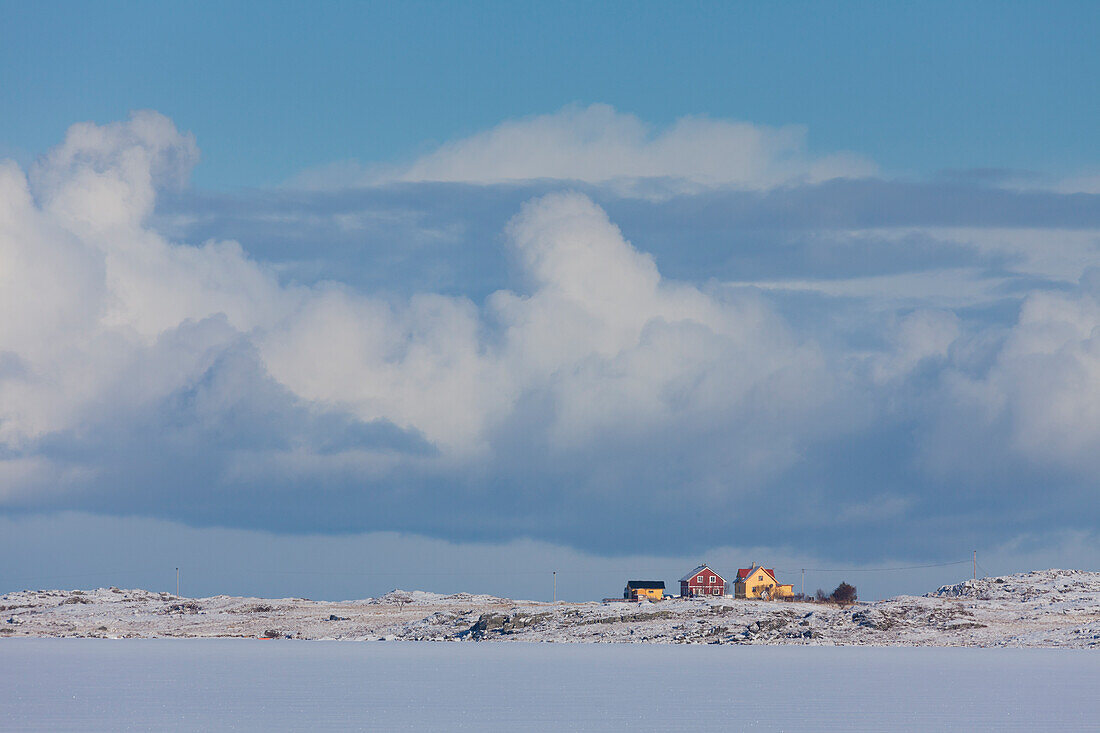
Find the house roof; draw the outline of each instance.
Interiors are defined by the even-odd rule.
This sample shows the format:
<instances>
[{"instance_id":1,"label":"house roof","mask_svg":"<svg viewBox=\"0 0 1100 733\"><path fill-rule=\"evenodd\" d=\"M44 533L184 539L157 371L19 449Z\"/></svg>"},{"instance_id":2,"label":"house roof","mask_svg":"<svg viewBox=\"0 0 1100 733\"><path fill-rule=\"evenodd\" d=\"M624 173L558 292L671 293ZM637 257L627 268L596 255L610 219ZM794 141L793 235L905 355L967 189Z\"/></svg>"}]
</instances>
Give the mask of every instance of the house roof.
<instances>
[{"instance_id":1,"label":"house roof","mask_svg":"<svg viewBox=\"0 0 1100 733\"><path fill-rule=\"evenodd\" d=\"M665 585L664 581L640 580L630 580L626 583L628 588L645 589L664 589Z\"/></svg>"},{"instance_id":2,"label":"house roof","mask_svg":"<svg viewBox=\"0 0 1100 733\"><path fill-rule=\"evenodd\" d=\"M711 574L715 575L720 581L725 582L725 579L718 573L705 564L703 564L698 566L679 580L682 582L689 581L702 570L706 570Z\"/></svg>"},{"instance_id":3,"label":"house roof","mask_svg":"<svg viewBox=\"0 0 1100 733\"><path fill-rule=\"evenodd\" d=\"M758 566L738 569L737 579L738 583L744 580L753 574L758 571L762 571L768 574L775 583L779 584L774 574L774 569L769 569Z\"/></svg>"}]
</instances>

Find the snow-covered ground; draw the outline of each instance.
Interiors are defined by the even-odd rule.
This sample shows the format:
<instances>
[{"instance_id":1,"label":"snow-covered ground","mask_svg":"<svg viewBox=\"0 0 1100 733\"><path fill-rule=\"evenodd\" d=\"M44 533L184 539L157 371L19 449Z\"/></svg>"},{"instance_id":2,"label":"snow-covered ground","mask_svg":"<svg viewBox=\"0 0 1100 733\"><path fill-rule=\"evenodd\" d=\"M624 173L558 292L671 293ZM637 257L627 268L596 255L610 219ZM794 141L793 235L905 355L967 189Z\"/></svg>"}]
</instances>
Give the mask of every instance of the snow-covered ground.
<instances>
[{"instance_id":1,"label":"snow-covered ground","mask_svg":"<svg viewBox=\"0 0 1100 733\"><path fill-rule=\"evenodd\" d=\"M335 643L238 639L147 640L23 639L0 641L0 729L25 730L611 730L634 724L649 729L846 731L945 730L1095 730L1100 717L1100 656L1090 651L1037 649L946 649L540 644Z\"/></svg>"},{"instance_id":2,"label":"snow-covered ground","mask_svg":"<svg viewBox=\"0 0 1100 733\"><path fill-rule=\"evenodd\" d=\"M1100 648L1100 573L1066 570L1050 570L972 581L945 587L924 596L906 596L844 608L823 604L748 601L725 598L706 600L671 600L658 603L540 603L466 594L449 595L396 591L374 599L338 602L220 596L192 599L139 590L101 589L90 591L23 591L0 596L0 644L5 637L276 637L281 639L602 642L823 645L980 646Z\"/></svg>"}]
</instances>

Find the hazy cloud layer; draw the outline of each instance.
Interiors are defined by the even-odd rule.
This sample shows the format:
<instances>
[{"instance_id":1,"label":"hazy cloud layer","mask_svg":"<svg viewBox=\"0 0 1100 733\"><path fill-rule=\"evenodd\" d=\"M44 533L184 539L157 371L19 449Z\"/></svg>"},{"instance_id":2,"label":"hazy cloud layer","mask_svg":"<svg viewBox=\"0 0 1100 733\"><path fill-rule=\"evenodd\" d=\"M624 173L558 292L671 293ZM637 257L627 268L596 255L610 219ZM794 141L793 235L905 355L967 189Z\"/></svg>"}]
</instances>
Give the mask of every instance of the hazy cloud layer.
<instances>
[{"instance_id":1,"label":"hazy cloud layer","mask_svg":"<svg viewBox=\"0 0 1100 733\"><path fill-rule=\"evenodd\" d=\"M447 143L404 166L365 166L349 161L300 174L292 184L308 188L334 188L390 182L465 182L482 184L543 179L555 179L589 183L613 183L622 190L644 195L725 184L754 190L792 183L813 183L829 179L863 177L877 171L873 161L849 152L812 156L806 149L806 128L792 125L778 128L706 117L682 117L664 130L657 130L636 117L600 103L587 106L569 106L554 113L503 122L490 130Z\"/></svg>"},{"instance_id":2,"label":"hazy cloud layer","mask_svg":"<svg viewBox=\"0 0 1100 733\"><path fill-rule=\"evenodd\" d=\"M175 592L175 568L180 568L180 592L189 598L221 594L341 600L378 596L395 588L420 589L441 593L476 592L536 600L551 600L556 583L557 599L582 601L620 595L627 578L665 579L673 588L684 572L704 560L723 573L765 556L783 579L799 588L804 567L806 590L831 589L844 579L856 585L861 599L870 600L934 588L969 576L970 557L950 558L956 565L881 572L877 568L906 567L907 562L888 559L837 568L835 564L784 545L728 545L712 547L699 554L657 554L645 551L610 557L553 543L528 540L458 543L436 538L390 532L337 535L293 535L225 528L196 528L162 520L107 517L65 512L12 518L0 516L0 555L27 559L0 572L0 589L123 587ZM982 569L997 574L1016 568L1048 568L1071 556L1082 566L1095 567L1100 560L1094 537L1079 533L1062 533L1039 549L1026 540L984 549L979 558Z\"/></svg>"},{"instance_id":3,"label":"hazy cloud layer","mask_svg":"<svg viewBox=\"0 0 1100 733\"><path fill-rule=\"evenodd\" d=\"M0 164L0 509L75 509L284 531L406 530L457 541L537 538L602 552L679 554L717 547L798 546L810 556L932 558L1028 538L1040 546L1061 531L1091 532L1100 516L1093 482L1100 450L1100 296L1095 271L1100 197L1003 190L974 184L820 180L868 173L807 158L798 133L695 120L654 135L636 120L598 106L502 126L440 150L366 191L244 193L220 198L179 188L198 157L195 141L153 112L108 126L78 125L28 172L11 162ZM609 179L680 175L706 189L643 201ZM525 150L531 135L545 135L551 158L509 160L504 153ZM589 183L472 184L551 176ZM745 519L779 513L775 525ZM706 167L703 157L742 163Z\"/></svg>"}]
</instances>

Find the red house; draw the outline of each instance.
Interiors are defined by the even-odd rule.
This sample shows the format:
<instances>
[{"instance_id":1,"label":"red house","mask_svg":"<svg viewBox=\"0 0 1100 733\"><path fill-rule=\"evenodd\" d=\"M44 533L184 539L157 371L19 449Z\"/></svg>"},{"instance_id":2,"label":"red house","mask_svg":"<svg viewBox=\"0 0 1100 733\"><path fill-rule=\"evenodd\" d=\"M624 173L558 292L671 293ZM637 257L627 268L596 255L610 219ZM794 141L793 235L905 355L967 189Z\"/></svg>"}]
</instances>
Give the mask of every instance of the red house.
<instances>
[{"instance_id":1,"label":"red house","mask_svg":"<svg viewBox=\"0 0 1100 733\"><path fill-rule=\"evenodd\" d=\"M725 579L706 565L702 564L680 579L680 596L685 597L720 596L724 594L726 583Z\"/></svg>"}]
</instances>

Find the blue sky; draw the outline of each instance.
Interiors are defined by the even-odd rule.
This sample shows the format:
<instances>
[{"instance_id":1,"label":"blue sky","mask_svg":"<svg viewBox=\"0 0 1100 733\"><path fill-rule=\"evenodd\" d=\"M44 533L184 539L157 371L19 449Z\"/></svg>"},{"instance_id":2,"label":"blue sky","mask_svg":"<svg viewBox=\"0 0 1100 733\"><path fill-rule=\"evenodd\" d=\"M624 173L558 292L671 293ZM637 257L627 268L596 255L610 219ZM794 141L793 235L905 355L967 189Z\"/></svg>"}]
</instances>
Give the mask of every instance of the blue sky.
<instances>
[{"instance_id":1,"label":"blue sky","mask_svg":"<svg viewBox=\"0 0 1100 733\"><path fill-rule=\"evenodd\" d=\"M1092 122L1100 115L1100 77L1094 40L1100 12L1094 3L696 3L685 5L654 3L189 3L170 9L145 3L3 3L0 86L11 103L0 108L0 128L8 155L30 158L49 148L75 120L120 120L132 109L155 108L200 137L205 160L195 169L195 185L217 189L278 184L300 170L347 158L369 161L409 159L433 144L480 131L505 119L552 112L569 103L606 103L660 126L686 114L809 126L811 148L860 150L891 172L925 176L941 169L1008 168L1065 175L1100 166Z\"/></svg>"},{"instance_id":2,"label":"blue sky","mask_svg":"<svg viewBox=\"0 0 1100 733\"><path fill-rule=\"evenodd\" d=\"M165 567L185 566L195 592L360 597L399 586L539 596L552 569L572 578L566 597L616 595L625 573L677 577L698 561L833 569L806 580L815 587L858 577L864 598L955 581L975 548L993 572L1100 563L1095 475L1100 464L1100 181L1097 10L1093 4L733 4L695 5L343 4L33 5L0 4L0 90L16 102L0 107L0 549L20 562L0 587L106 584L164 587ZM863 570L938 564L896 575Z\"/></svg>"}]
</instances>

